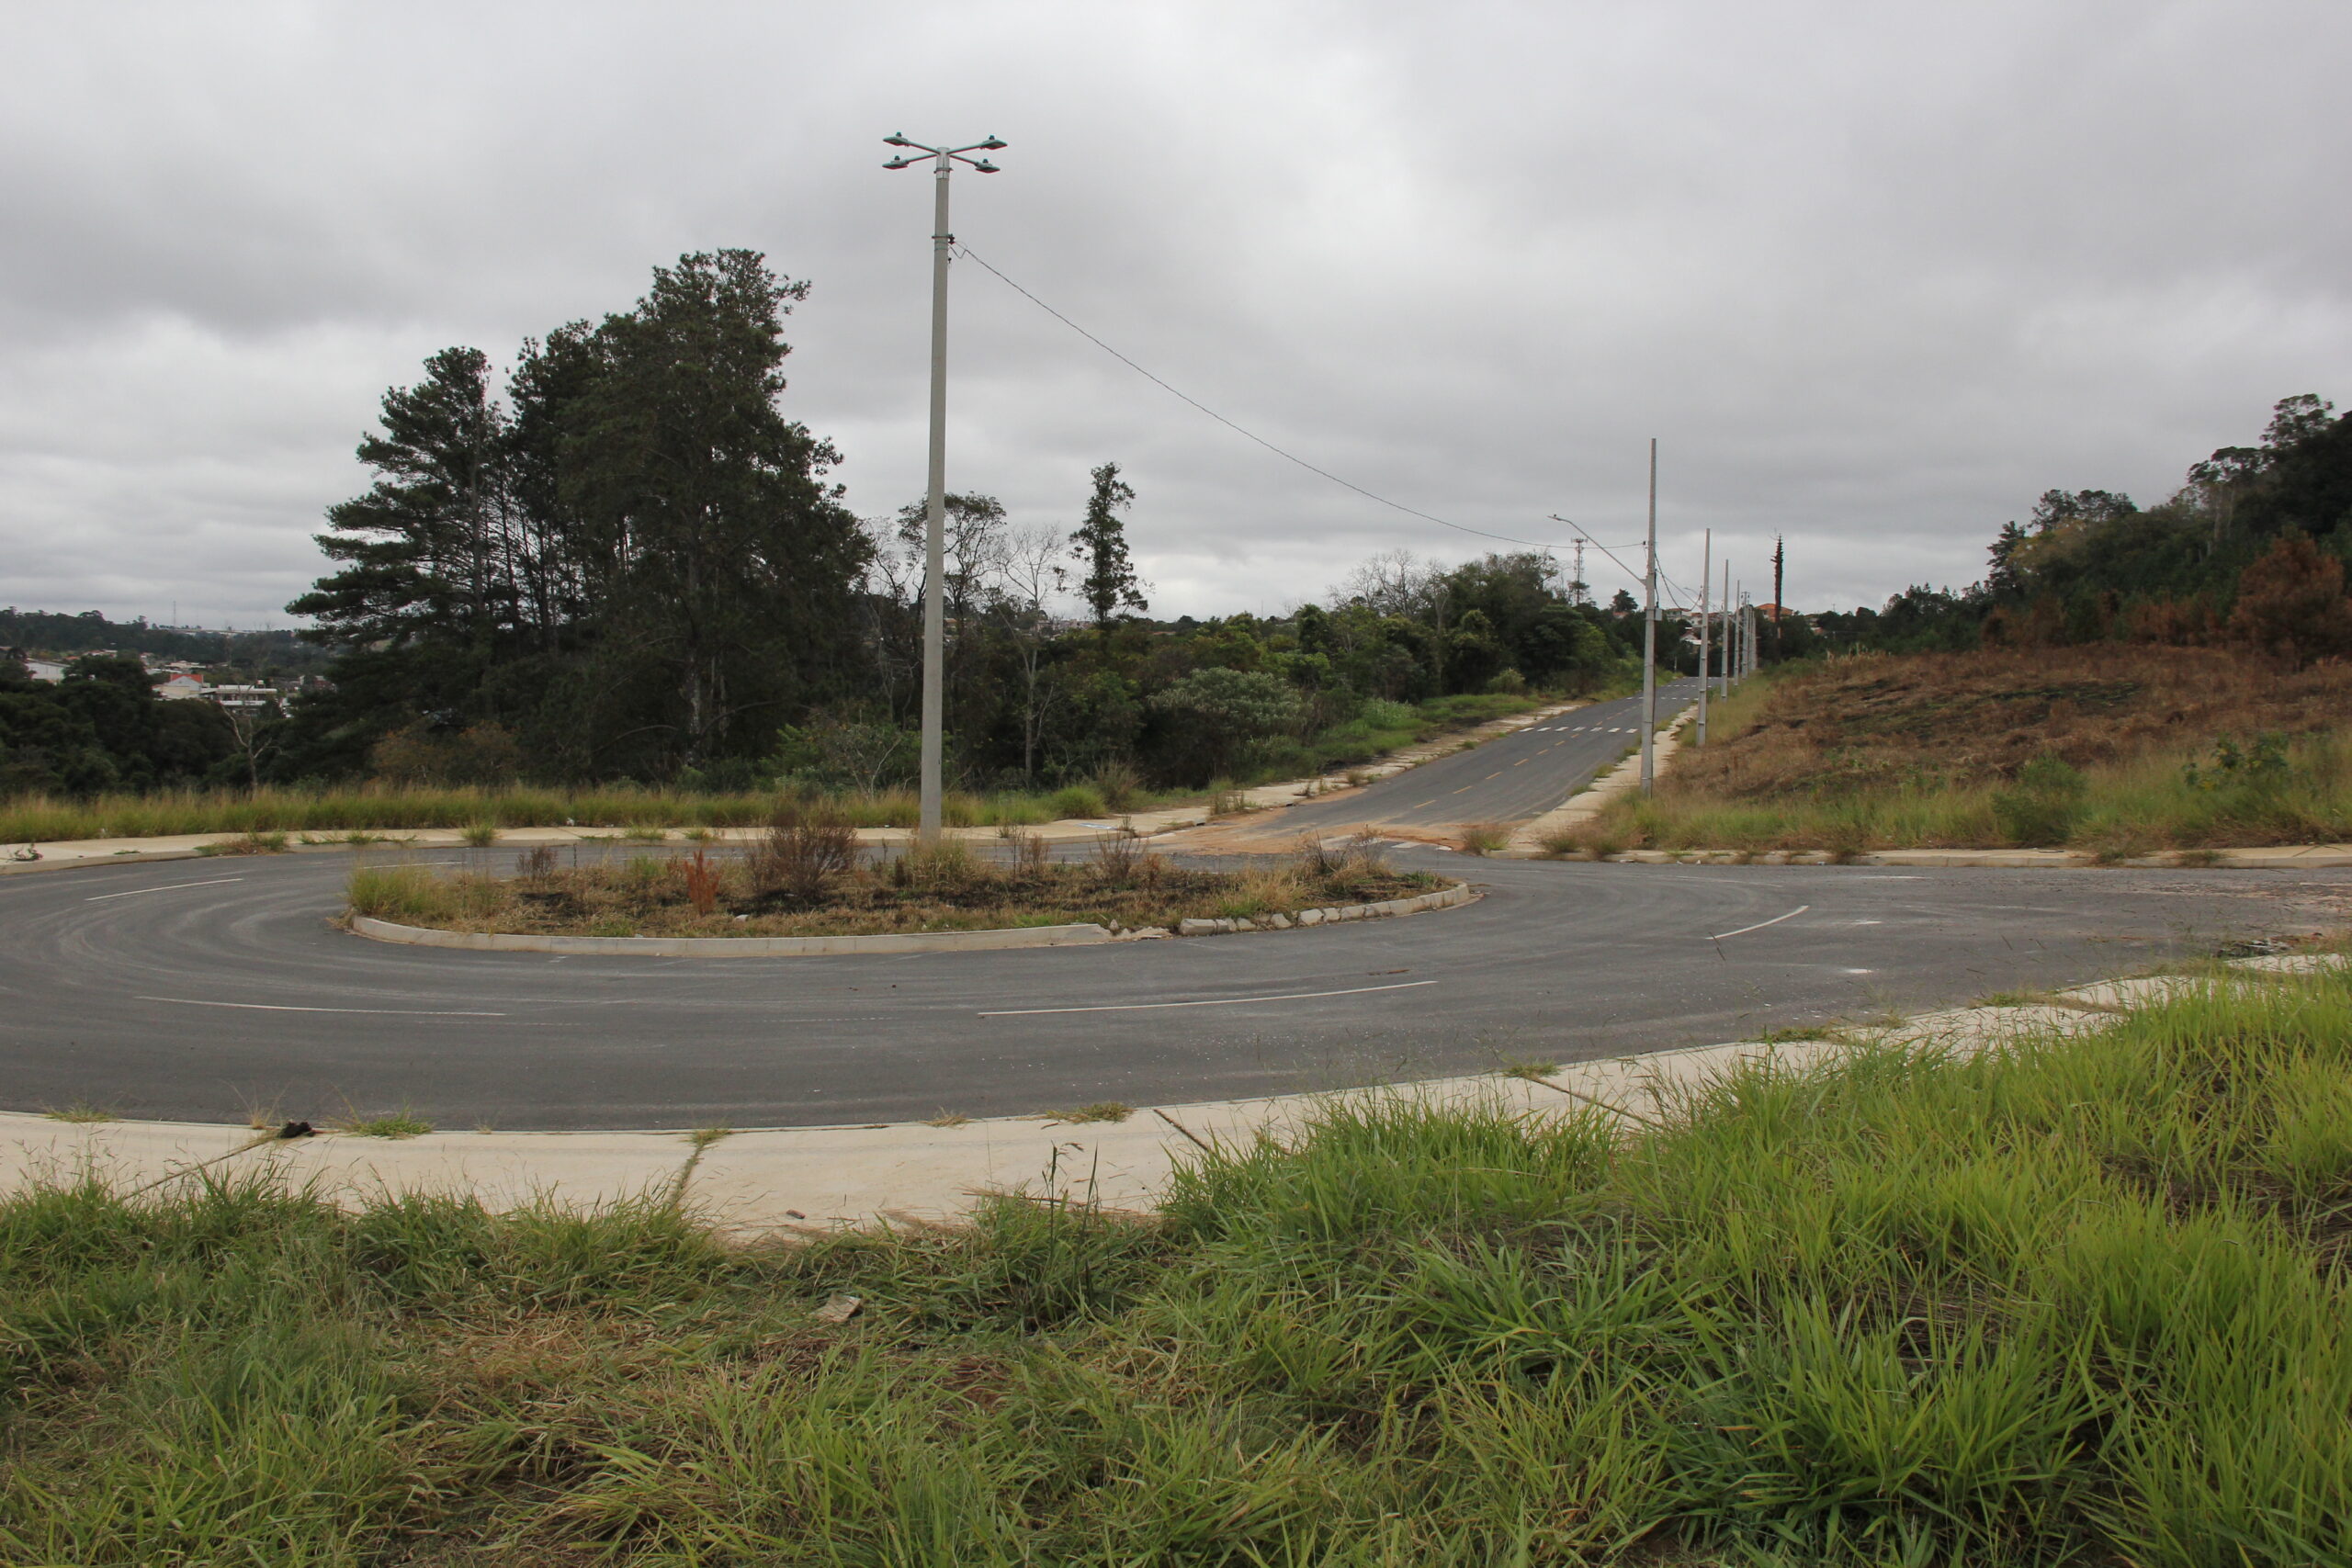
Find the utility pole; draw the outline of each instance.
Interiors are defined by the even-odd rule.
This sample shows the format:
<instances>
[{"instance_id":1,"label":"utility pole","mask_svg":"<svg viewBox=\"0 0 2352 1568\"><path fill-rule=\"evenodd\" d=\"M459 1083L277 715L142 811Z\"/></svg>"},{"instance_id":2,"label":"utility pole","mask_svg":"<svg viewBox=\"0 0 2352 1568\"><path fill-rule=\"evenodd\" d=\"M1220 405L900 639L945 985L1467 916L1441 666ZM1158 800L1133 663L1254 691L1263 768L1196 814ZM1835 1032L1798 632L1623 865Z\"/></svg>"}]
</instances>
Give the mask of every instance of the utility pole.
<instances>
[{"instance_id":1,"label":"utility pole","mask_svg":"<svg viewBox=\"0 0 2352 1568\"><path fill-rule=\"evenodd\" d=\"M1000 172L989 160L967 155L1008 145L992 135L982 142L961 147L930 147L895 134L884 139L886 145L911 149L882 165L892 170L914 166L922 153L932 159L935 178L928 468L924 538L923 666L921 708L920 798L919 841L936 845L942 835L944 733L944 537L948 273L953 237L949 225L949 188L953 164L960 161L982 174Z\"/></svg>"},{"instance_id":2,"label":"utility pole","mask_svg":"<svg viewBox=\"0 0 2352 1568\"><path fill-rule=\"evenodd\" d=\"M1707 739L1710 638L1710 614L1709 591L1712 573L1712 528L1702 535L1702 570L1701 575L1699 674L1700 682L1695 735L1697 746L1704 747Z\"/></svg>"},{"instance_id":3,"label":"utility pole","mask_svg":"<svg viewBox=\"0 0 2352 1568\"><path fill-rule=\"evenodd\" d=\"M1785 550L1784 538L1776 536L1775 550L1772 558L1773 574L1773 594L1771 622L1775 658L1781 657L1781 623L1783 605Z\"/></svg>"},{"instance_id":4,"label":"utility pole","mask_svg":"<svg viewBox=\"0 0 2352 1568\"><path fill-rule=\"evenodd\" d=\"M1640 778L1643 794L1651 793L1655 784L1656 671L1656 640L1658 617L1657 589L1657 442L1654 436L1650 443L1648 507L1646 544L1642 729L1640 739Z\"/></svg>"},{"instance_id":5,"label":"utility pole","mask_svg":"<svg viewBox=\"0 0 2352 1568\"><path fill-rule=\"evenodd\" d=\"M1721 673L1721 695L1727 698L1729 694L1731 631L1731 586L1732 582L1730 563L1726 558L1723 570L1722 615L1724 623L1723 630L1724 647L1720 657Z\"/></svg>"}]
</instances>

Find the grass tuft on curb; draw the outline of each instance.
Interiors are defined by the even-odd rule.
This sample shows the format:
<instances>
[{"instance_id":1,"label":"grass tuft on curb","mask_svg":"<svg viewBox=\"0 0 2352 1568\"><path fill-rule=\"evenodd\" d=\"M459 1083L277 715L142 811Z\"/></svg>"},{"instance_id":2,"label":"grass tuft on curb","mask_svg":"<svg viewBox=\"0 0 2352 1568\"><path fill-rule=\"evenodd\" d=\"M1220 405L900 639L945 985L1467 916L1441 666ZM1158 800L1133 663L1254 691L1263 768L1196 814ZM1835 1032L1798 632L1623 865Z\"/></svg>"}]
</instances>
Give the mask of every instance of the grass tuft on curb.
<instances>
[{"instance_id":1,"label":"grass tuft on curb","mask_svg":"<svg viewBox=\"0 0 2352 1568\"><path fill-rule=\"evenodd\" d=\"M398 1140L428 1134L435 1131L433 1124L424 1120L407 1107L397 1111L371 1114L354 1111L329 1123L333 1130L345 1134Z\"/></svg>"}]
</instances>

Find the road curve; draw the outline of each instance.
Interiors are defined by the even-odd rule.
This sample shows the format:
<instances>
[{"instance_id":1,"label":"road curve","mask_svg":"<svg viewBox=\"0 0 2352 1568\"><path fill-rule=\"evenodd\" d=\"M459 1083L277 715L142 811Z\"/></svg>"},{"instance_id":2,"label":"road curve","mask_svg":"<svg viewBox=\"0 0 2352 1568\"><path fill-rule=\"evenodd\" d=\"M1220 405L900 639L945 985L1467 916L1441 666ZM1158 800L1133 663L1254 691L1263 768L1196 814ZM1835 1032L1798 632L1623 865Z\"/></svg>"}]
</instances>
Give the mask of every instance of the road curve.
<instances>
[{"instance_id":1,"label":"road curve","mask_svg":"<svg viewBox=\"0 0 2352 1568\"><path fill-rule=\"evenodd\" d=\"M439 1125L534 1129L787 1125L1027 1112L1103 1099L1148 1103L1288 1091L1730 1039L1804 1019L1952 1003L2018 987L2086 981L2241 935L2313 929L2352 905L2352 873L1910 871L1820 867L1666 867L1474 861L1412 848L1398 862L1474 877L1487 896L1466 908L1341 927L1087 948L887 957L701 960L461 953L372 943L331 925L352 858L342 852L101 867L0 878L0 1107L26 1111L85 1102L128 1116L219 1122L261 1106L306 1120L409 1105Z\"/></svg>"}]
</instances>

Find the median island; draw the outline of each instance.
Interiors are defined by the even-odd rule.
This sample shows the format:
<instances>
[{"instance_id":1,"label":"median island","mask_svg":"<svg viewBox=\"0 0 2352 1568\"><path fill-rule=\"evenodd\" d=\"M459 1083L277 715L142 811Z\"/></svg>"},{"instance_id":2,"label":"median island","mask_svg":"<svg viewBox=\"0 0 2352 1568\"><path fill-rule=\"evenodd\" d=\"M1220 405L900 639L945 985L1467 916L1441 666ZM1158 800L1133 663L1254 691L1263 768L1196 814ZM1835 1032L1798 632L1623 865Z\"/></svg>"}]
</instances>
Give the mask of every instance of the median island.
<instances>
[{"instance_id":1,"label":"median island","mask_svg":"<svg viewBox=\"0 0 2352 1568\"><path fill-rule=\"evenodd\" d=\"M547 847L524 852L510 874L469 866L447 873L416 864L362 865L353 872L348 893L352 916L413 926L463 931L551 936L747 938L882 935L1095 924L1114 931L1174 931L1186 919L1270 921L1319 908L1408 897L1439 887L1436 877L1389 867L1368 838L1329 848L1317 844L1232 872L1177 866L1125 830L1104 833L1080 861L1056 861L1036 836L1013 833L991 854L961 840L877 854L861 844L846 822L787 819L741 852L582 857Z\"/></svg>"}]
</instances>

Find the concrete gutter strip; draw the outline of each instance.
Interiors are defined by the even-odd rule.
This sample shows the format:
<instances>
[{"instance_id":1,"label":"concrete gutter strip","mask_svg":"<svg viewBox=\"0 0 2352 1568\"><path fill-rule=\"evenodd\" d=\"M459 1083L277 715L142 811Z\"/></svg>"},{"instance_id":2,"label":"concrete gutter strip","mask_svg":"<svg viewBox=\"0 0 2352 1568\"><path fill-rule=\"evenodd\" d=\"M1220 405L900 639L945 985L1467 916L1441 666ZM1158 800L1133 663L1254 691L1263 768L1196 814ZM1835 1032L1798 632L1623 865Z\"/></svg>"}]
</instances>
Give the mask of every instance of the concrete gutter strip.
<instances>
[{"instance_id":1,"label":"concrete gutter strip","mask_svg":"<svg viewBox=\"0 0 2352 1568\"><path fill-rule=\"evenodd\" d=\"M355 1208L409 1191L468 1194L498 1210L548 1203L584 1208L632 1199L681 1202L729 1235L750 1237L876 1223L953 1223L986 1194L1008 1191L1136 1211L1155 1207L1172 1172L1201 1149L1294 1130L1332 1102L1367 1095L1554 1117L1600 1112L1632 1130L1668 1118L1679 1097L1732 1072L1758 1066L1797 1072L1831 1062L1860 1040L1971 1054L2038 1031L2097 1029L2119 1008L2147 1007L2198 983L2179 976L2086 985L2052 997L2056 1006L1972 1008L1923 1015L1881 1029L1855 1030L1834 1040L1690 1047L1574 1064L1537 1079L1484 1075L1313 1095L1179 1105L1135 1112L1120 1122L1073 1125L1039 1117L978 1119L951 1126L914 1123L746 1131L699 1141L686 1133L436 1133L401 1141L334 1134L281 1142L243 1127L165 1122L65 1122L27 1113L0 1113L0 1193L91 1176L128 1191L201 1171L260 1170ZM2235 961L2248 977L2344 967L2335 954L2295 954Z\"/></svg>"},{"instance_id":2,"label":"concrete gutter strip","mask_svg":"<svg viewBox=\"0 0 2352 1568\"><path fill-rule=\"evenodd\" d=\"M356 933L378 941L442 948L590 954L711 957L773 957L858 954L900 954L978 950L1001 950L1097 944L1117 940L1108 929L1093 923L974 931L797 937L604 937L462 931L397 924L356 916L350 924Z\"/></svg>"}]
</instances>

